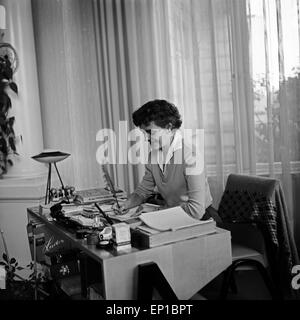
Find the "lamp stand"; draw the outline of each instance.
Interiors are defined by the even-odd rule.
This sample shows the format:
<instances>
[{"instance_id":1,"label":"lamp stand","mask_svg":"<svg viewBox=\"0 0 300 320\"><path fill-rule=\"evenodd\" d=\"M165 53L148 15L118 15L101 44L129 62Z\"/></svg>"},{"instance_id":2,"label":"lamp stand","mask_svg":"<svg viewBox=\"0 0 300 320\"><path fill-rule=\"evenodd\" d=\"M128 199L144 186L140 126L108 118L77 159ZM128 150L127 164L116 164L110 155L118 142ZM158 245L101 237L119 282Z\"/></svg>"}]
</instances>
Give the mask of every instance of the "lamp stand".
<instances>
[{"instance_id":1,"label":"lamp stand","mask_svg":"<svg viewBox=\"0 0 300 320\"><path fill-rule=\"evenodd\" d=\"M49 204L50 203L51 195L51 178L52 164L50 161L48 169L48 174L46 190L45 201L45 205ZM64 195L67 200L68 203L70 203L68 196L66 191L62 180L57 167L56 162L53 162L55 168L61 184L62 188L63 192L64 190Z\"/></svg>"}]
</instances>

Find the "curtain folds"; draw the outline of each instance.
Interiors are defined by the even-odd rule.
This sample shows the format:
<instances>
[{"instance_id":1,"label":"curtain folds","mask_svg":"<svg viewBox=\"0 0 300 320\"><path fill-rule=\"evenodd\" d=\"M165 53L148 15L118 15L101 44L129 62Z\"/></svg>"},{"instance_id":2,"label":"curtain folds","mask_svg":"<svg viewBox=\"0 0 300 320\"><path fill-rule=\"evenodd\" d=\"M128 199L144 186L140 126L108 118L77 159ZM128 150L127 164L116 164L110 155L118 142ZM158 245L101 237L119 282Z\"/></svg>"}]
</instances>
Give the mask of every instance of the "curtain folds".
<instances>
[{"instance_id":1,"label":"curtain folds","mask_svg":"<svg viewBox=\"0 0 300 320\"><path fill-rule=\"evenodd\" d=\"M95 139L97 131L102 128L111 128L118 134L120 120L128 121L128 130L133 129L131 113L147 101L158 98L169 100L178 106L183 118L185 128L200 128L205 130L205 162L215 206L217 206L222 194L227 175L231 172L272 176L281 178L290 214L290 221L293 221L293 186L291 174L299 172L300 151L299 78L299 19L296 0L87 0L63 0L57 1L33 0L36 41L40 71L42 106L44 122L44 142L46 147L67 147L73 156L71 167L77 184L88 187L93 185L99 168L94 156L99 143ZM143 176L143 166L115 165L111 169L117 184L131 192ZM51 83L51 66L56 68L59 64L63 70L62 79L58 79L56 84ZM60 114L67 122L63 128L54 124L63 122L56 114L50 114L50 104L56 102L55 110L62 110ZM121 137L122 141L118 146L119 154L124 154L131 143L126 144L126 137ZM45 51L49 39L59 44L58 51L48 48L53 55ZM42 16L54 18L56 25L50 22L51 28L42 24ZM64 102L57 101L53 85ZM65 90L63 94L58 88L59 82ZM57 52L65 52L62 57ZM54 136L64 136L60 140ZM65 172L71 173L68 167Z\"/></svg>"}]
</instances>

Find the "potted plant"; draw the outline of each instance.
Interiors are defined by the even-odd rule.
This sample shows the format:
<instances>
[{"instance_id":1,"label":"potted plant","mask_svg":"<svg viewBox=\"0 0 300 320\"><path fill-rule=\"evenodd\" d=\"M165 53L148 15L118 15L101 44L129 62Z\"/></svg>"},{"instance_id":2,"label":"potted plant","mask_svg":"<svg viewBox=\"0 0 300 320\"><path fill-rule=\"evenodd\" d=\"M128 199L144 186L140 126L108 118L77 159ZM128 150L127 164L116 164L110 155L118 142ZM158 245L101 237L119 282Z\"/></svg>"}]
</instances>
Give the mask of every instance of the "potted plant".
<instances>
[{"instance_id":1,"label":"potted plant","mask_svg":"<svg viewBox=\"0 0 300 320\"><path fill-rule=\"evenodd\" d=\"M36 267L36 263L31 261L25 268L19 265L17 260L13 257L10 257L4 236L3 230L0 229L0 232L5 251L2 255L2 261L0 261L0 266L4 266L6 273L6 290L5 299L12 300L38 300L38 292L41 293L44 298L50 295L43 289L50 289L46 287L50 283L47 275L43 272L38 272ZM28 268L31 272L27 280L16 272ZM1 295L0 298L1 301Z\"/></svg>"},{"instance_id":2,"label":"potted plant","mask_svg":"<svg viewBox=\"0 0 300 320\"><path fill-rule=\"evenodd\" d=\"M16 84L13 80L13 74L17 67L16 62L16 53L14 48L10 44L4 43L0 43L0 177L7 172L8 165L13 165L13 162L10 156L13 154L17 154L16 149L15 141L16 139L14 129L15 116L9 116L9 112L12 106L11 99L9 95L9 90L11 90L17 94L18 92L18 88Z\"/></svg>"}]
</instances>

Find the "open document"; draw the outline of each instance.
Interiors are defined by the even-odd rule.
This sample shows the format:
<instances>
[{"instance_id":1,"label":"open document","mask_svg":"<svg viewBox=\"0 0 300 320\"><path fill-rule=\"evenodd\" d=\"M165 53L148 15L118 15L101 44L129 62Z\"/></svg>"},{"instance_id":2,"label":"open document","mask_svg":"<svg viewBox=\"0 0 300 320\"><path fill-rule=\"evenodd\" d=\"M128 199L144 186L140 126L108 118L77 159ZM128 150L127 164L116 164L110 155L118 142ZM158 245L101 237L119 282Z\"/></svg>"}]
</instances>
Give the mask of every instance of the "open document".
<instances>
[{"instance_id":1,"label":"open document","mask_svg":"<svg viewBox=\"0 0 300 320\"><path fill-rule=\"evenodd\" d=\"M165 231L172 230L172 231L184 228L207 223L207 221L202 221L195 219L190 216L179 206L155 212L149 212L140 214L140 218L144 224L153 229L161 231Z\"/></svg>"}]
</instances>

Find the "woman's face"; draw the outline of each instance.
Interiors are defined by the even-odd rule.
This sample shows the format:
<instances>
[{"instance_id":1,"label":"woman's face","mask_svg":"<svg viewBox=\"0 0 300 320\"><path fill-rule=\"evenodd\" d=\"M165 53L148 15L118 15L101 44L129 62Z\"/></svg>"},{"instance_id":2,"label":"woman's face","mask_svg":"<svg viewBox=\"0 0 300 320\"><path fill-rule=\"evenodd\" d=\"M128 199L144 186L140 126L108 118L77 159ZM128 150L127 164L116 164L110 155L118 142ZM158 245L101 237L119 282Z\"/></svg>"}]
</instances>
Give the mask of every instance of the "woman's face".
<instances>
[{"instance_id":1,"label":"woman's face","mask_svg":"<svg viewBox=\"0 0 300 320\"><path fill-rule=\"evenodd\" d=\"M162 148L169 147L172 141L173 137L174 134L172 130L158 126L153 122L151 122L148 126L142 125L140 128L144 133L153 150L157 150Z\"/></svg>"}]
</instances>

